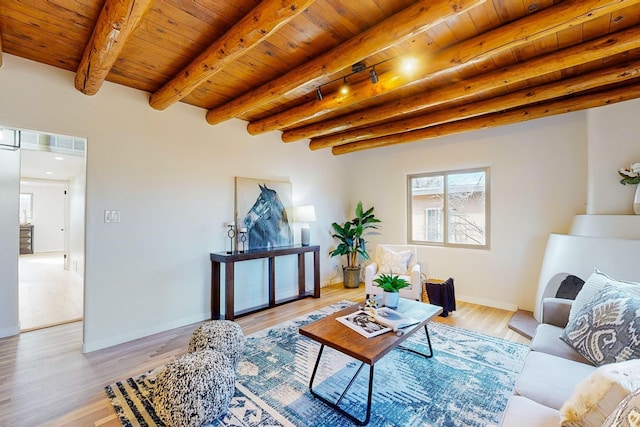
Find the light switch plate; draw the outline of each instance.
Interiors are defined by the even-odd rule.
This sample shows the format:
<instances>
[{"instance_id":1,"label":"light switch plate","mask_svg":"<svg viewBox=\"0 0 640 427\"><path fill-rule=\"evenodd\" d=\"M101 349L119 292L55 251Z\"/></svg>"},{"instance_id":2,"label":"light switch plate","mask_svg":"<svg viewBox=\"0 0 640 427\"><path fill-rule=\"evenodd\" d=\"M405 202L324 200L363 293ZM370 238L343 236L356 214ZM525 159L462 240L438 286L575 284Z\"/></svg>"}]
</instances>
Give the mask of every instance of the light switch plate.
<instances>
[{"instance_id":1,"label":"light switch plate","mask_svg":"<svg viewBox=\"0 0 640 427\"><path fill-rule=\"evenodd\" d=\"M105 210L104 213L104 222L107 223L119 223L120 221L120 211L118 210Z\"/></svg>"}]
</instances>

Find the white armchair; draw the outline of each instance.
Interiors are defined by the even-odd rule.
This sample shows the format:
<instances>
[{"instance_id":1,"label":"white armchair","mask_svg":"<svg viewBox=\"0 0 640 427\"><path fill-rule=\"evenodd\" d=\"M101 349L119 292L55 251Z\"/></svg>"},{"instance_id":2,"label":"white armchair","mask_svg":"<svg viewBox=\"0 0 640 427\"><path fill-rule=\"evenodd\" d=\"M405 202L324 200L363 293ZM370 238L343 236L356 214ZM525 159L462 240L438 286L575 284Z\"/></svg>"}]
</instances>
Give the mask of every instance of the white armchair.
<instances>
[{"instance_id":1,"label":"white armchair","mask_svg":"<svg viewBox=\"0 0 640 427\"><path fill-rule=\"evenodd\" d=\"M373 295L382 294L382 289L375 285L374 279L381 273L398 275L409 282L411 286L400 290L400 296L408 299L419 300L421 299L422 284L421 279L421 269L420 265L417 261L417 247L413 245L400 245L378 244L373 258L373 262L366 266L365 271L365 290L367 299Z\"/></svg>"}]
</instances>

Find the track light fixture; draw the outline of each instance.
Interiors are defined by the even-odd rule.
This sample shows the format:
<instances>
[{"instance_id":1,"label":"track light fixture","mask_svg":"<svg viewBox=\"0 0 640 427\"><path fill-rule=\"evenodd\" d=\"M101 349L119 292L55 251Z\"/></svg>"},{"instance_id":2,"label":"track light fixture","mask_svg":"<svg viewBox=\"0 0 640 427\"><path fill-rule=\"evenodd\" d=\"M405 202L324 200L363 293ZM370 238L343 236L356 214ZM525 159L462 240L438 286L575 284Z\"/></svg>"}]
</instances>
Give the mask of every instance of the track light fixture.
<instances>
[{"instance_id":1,"label":"track light fixture","mask_svg":"<svg viewBox=\"0 0 640 427\"><path fill-rule=\"evenodd\" d=\"M317 87L316 92L316 99L319 101L323 100L322 87L333 83L343 79L343 83L339 89L340 94L345 95L349 92L347 77L364 71L370 67L369 78L372 84L378 83L379 77L375 69L376 66L396 58L389 58L368 67L363 60L352 65L351 72L345 76L334 79ZM415 59L410 59L409 64L411 68L415 68ZM407 63L405 62L404 66L406 67Z\"/></svg>"},{"instance_id":2,"label":"track light fixture","mask_svg":"<svg viewBox=\"0 0 640 427\"><path fill-rule=\"evenodd\" d=\"M358 73L364 71L367 67L365 63L365 62L362 61L352 65L351 70L352 68L352 74L354 73Z\"/></svg>"},{"instance_id":3,"label":"track light fixture","mask_svg":"<svg viewBox=\"0 0 640 427\"><path fill-rule=\"evenodd\" d=\"M343 83L340 88L340 92L343 96L344 95L348 94L349 90L349 86L346 77L343 78Z\"/></svg>"},{"instance_id":4,"label":"track light fixture","mask_svg":"<svg viewBox=\"0 0 640 427\"><path fill-rule=\"evenodd\" d=\"M417 66L417 62L415 58L413 57L406 57L402 62L401 68L404 74L411 75L416 71Z\"/></svg>"},{"instance_id":5,"label":"track light fixture","mask_svg":"<svg viewBox=\"0 0 640 427\"><path fill-rule=\"evenodd\" d=\"M378 76L375 70L375 66L374 68L373 66L369 73L372 84L376 84L378 81Z\"/></svg>"}]
</instances>

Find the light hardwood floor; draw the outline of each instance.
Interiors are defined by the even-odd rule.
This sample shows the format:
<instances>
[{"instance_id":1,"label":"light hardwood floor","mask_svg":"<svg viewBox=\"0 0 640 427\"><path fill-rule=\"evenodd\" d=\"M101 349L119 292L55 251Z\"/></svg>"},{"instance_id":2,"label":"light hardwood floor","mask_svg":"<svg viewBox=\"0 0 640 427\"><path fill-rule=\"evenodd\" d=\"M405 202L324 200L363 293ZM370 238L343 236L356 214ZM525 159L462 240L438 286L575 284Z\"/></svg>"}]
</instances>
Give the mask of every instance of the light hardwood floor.
<instances>
[{"instance_id":1,"label":"light hardwood floor","mask_svg":"<svg viewBox=\"0 0 640 427\"><path fill-rule=\"evenodd\" d=\"M101 426L116 427L120 424L104 392L105 385L133 376L164 364L176 356L185 352L192 332L198 324L183 327L110 348L86 354L81 353L82 323L77 322L25 333L15 337L0 339L0 426ZM358 302L363 300L363 285L358 289L345 289L339 284L321 289L321 299L306 299L237 319L246 335L344 299ZM480 332L518 342L528 344L529 340L507 328L512 312L459 302L457 309L446 318L437 317L435 321Z\"/></svg>"},{"instance_id":2,"label":"light hardwood floor","mask_svg":"<svg viewBox=\"0 0 640 427\"><path fill-rule=\"evenodd\" d=\"M19 316L21 331L27 331L80 320L83 315L83 286L82 281L77 274L64 269L64 252L49 252L24 255L19 256Z\"/></svg>"}]
</instances>

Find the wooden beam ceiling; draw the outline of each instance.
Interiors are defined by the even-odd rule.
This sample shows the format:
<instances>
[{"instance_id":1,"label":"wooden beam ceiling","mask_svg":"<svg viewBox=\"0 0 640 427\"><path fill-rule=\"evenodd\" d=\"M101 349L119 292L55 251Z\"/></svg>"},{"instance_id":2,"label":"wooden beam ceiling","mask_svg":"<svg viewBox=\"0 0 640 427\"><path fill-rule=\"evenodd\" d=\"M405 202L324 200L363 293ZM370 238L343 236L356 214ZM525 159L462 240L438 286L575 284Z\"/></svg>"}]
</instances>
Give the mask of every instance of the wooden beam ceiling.
<instances>
[{"instance_id":1,"label":"wooden beam ceiling","mask_svg":"<svg viewBox=\"0 0 640 427\"><path fill-rule=\"evenodd\" d=\"M312 139L309 146L312 150L332 147L352 142L390 135L403 133L458 120L504 111L529 104L538 103L564 97L597 88L615 84L640 77L640 61L635 61L629 64L616 65L605 69L596 71L569 79L562 80L533 88L528 88L502 96L446 109L437 110L431 113L374 126Z\"/></svg>"},{"instance_id":2,"label":"wooden beam ceiling","mask_svg":"<svg viewBox=\"0 0 640 427\"><path fill-rule=\"evenodd\" d=\"M174 77L161 88L151 95L149 102L153 108L161 110L182 99L198 87L205 81L224 69L226 65L236 60L269 37L280 28L308 7L315 0L264 0L220 38L201 54L187 67Z\"/></svg>"},{"instance_id":3,"label":"wooden beam ceiling","mask_svg":"<svg viewBox=\"0 0 640 427\"><path fill-rule=\"evenodd\" d=\"M324 54L253 90L221 106L209 110L205 118L211 124L216 124L234 117L302 87L313 88L322 77L336 73L366 58L391 47L400 42L427 30L451 17L484 3L487 0L421 0L391 17Z\"/></svg>"},{"instance_id":4,"label":"wooden beam ceiling","mask_svg":"<svg viewBox=\"0 0 640 427\"><path fill-rule=\"evenodd\" d=\"M75 88L87 95L93 95L97 93L123 49L127 41L139 24L152 5L153 0L106 0L97 22L90 40L86 47L76 74L75 83Z\"/></svg>"},{"instance_id":5,"label":"wooden beam ceiling","mask_svg":"<svg viewBox=\"0 0 640 427\"><path fill-rule=\"evenodd\" d=\"M161 110L179 101L203 108L210 125L237 118L248 121L247 131L254 135L280 130L282 142L308 140L310 150L329 148L336 155L528 120L640 97L640 0L359 0L238 0L230 3L195 0L57 0L43 1L4 2L0 10L0 67L3 52L74 71L76 88L89 96L98 92L105 79L150 93L149 106ZM404 57L417 57L422 65L409 77L395 70ZM376 66L377 83L352 66L365 61L364 71ZM337 93L338 82L349 77L350 94ZM316 88L322 88L323 99L315 99Z\"/></svg>"},{"instance_id":6,"label":"wooden beam ceiling","mask_svg":"<svg viewBox=\"0 0 640 427\"><path fill-rule=\"evenodd\" d=\"M640 26L611 36L606 36L591 42L580 45L530 60L511 67L507 67L441 88L435 91L426 92L410 98L401 99L395 102L339 118L308 127L318 127L324 124L323 132L333 134L338 130L360 126L379 122L390 117L397 117L435 107L456 100L472 99L480 95L484 92L495 90L497 86L507 87L541 75L547 75L634 49L640 48ZM286 132L287 137L296 131ZM332 122L333 128L327 125ZM372 136L382 136L376 134Z\"/></svg>"},{"instance_id":7,"label":"wooden beam ceiling","mask_svg":"<svg viewBox=\"0 0 640 427\"><path fill-rule=\"evenodd\" d=\"M552 34L584 23L590 20L610 14L620 7L618 1L599 1L587 2L580 0L563 2L554 8L550 8L476 37L459 43L430 55L424 54L417 62L423 66L412 75L400 75L395 72L388 72L380 75L378 83L373 86L367 79L351 86L348 97L335 93L320 100L315 100L250 123L247 127L249 133L255 135L275 130L290 128L303 121L311 119L316 122L320 117L382 94L386 94L409 85L415 85L434 76L438 72L450 69L460 71L465 68L470 68L493 55L497 55L528 43L534 42ZM282 140L288 142L317 136L323 133L284 132ZM326 133L336 131L327 126ZM323 129L320 124L312 129Z\"/></svg>"},{"instance_id":8,"label":"wooden beam ceiling","mask_svg":"<svg viewBox=\"0 0 640 427\"><path fill-rule=\"evenodd\" d=\"M613 55L640 48L640 27L635 27L629 30L607 36L554 53L532 59L510 67L506 67L446 86L433 91L402 99L366 110L362 110L333 119L284 132L282 137L284 141L296 140L310 136L332 134L353 128L380 122L390 118L418 112L455 100L473 99L484 92L496 90L496 86L507 86L526 81L536 76L545 75L581 65ZM374 133L371 137L382 136Z\"/></svg>"},{"instance_id":9,"label":"wooden beam ceiling","mask_svg":"<svg viewBox=\"0 0 640 427\"><path fill-rule=\"evenodd\" d=\"M598 107L633 99L640 97L640 84L634 84L621 88L613 89L585 95L565 100L553 101L543 104L524 107L506 112L502 112L458 121L430 127L414 131L375 138L363 141L355 142L333 147L331 152L335 155L345 154L368 149L376 148L428 139L483 129L502 126L545 117Z\"/></svg>"}]
</instances>

